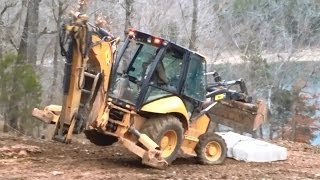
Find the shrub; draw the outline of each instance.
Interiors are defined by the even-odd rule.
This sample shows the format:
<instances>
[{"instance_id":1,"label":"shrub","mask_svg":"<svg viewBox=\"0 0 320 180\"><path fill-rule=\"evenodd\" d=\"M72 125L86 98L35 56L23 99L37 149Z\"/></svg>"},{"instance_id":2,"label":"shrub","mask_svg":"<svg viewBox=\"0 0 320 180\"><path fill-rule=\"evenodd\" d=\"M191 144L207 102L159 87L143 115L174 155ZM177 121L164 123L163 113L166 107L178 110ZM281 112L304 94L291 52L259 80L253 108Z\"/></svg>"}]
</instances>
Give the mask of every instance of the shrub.
<instances>
[{"instance_id":1,"label":"shrub","mask_svg":"<svg viewBox=\"0 0 320 180\"><path fill-rule=\"evenodd\" d=\"M41 94L41 85L39 81L39 78L34 69L32 65L28 64L20 57L14 54L8 54L0 59L0 84L1 82L0 91L0 111L4 116L4 131L17 130L22 133L33 134L35 128L39 126L40 123L31 118L31 113L32 109L37 106L40 102Z\"/></svg>"}]
</instances>

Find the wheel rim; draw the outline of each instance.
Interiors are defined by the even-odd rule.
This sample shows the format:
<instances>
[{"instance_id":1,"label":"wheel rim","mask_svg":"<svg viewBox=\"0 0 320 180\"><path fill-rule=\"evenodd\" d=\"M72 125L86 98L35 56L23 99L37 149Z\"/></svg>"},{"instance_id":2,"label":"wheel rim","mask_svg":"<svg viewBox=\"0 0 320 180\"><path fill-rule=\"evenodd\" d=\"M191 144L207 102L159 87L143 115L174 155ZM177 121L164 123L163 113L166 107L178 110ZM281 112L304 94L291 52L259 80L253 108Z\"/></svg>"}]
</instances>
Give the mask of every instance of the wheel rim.
<instances>
[{"instance_id":1,"label":"wheel rim","mask_svg":"<svg viewBox=\"0 0 320 180\"><path fill-rule=\"evenodd\" d=\"M160 147L162 151L161 157L166 158L170 156L174 151L177 144L177 133L175 131L171 130L165 132L163 136L160 141Z\"/></svg>"},{"instance_id":2,"label":"wheel rim","mask_svg":"<svg viewBox=\"0 0 320 180\"><path fill-rule=\"evenodd\" d=\"M216 161L221 157L222 151L221 145L217 142L209 142L206 146L204 150L204 154L207 160L212 161Z\"/></svg>"}]
</instances>

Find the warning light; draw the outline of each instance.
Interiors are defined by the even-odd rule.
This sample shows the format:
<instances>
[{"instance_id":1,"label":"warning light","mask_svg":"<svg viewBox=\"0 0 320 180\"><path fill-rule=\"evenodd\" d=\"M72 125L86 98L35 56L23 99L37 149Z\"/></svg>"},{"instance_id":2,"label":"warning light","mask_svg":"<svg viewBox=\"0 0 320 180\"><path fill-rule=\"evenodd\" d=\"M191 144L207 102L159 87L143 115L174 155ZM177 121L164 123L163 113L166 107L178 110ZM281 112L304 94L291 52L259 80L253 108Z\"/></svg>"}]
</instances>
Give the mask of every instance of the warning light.
<instances>
[{"instance_id":1,"label":"warning light","mask_svg":"<svg viewBox=\"0 0 320 180\"><path fill-rule=\"evenodd\" d=\"M135 34L135 32L131 30L128 32L129 37L130 36L134 36Z\"/></svg>"},{"instance_id":2,"label":"warning light","mask_svg":"<svg viewBox=\"0 0 320 180\"><path fill-rule=\"evenodd\" d=\"M154 43L156 44L160 44L161 42L161 40L157 38L154 38Z\"/></svg>"}]
</instances>

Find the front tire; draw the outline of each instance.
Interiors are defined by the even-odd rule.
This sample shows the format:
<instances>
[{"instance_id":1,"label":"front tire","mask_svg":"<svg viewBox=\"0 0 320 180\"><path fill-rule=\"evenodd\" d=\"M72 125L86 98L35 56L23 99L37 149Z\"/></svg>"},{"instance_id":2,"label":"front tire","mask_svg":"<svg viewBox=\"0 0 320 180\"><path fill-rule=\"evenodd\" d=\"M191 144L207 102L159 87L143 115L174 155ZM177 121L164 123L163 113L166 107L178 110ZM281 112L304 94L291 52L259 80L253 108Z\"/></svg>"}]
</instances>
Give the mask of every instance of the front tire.
<instances>
[{"instance_id":1,"label":"front tire","mask_svg":"<svg viewBox=\"0 0 320 180\"><path fill-rule=\"evenodd\" d=\"M140 132L145 134L150 137L153 141L159 145L162 152L161 156L166 160L168 164L171 164L176 158L182 143L183 139L183 128L182 124L177 117L170 115L166 115L164 116L160 116L146 120L141 129Z\"/></svg>"},{"instance_id":2,"label":"front tire","mask_svg":"<svg viewBox=\"0 0 320 180\"><path fill-rule=\"evenodd\" d=\"M212 132L211 132L203 134L199 137L199 141L195 149L197 156L197 158L200 164L206 164L213 165L222 164L224 161L227 155L227 147L225 142L223 138L220 136Z\"/></svg>"}]
</instances>

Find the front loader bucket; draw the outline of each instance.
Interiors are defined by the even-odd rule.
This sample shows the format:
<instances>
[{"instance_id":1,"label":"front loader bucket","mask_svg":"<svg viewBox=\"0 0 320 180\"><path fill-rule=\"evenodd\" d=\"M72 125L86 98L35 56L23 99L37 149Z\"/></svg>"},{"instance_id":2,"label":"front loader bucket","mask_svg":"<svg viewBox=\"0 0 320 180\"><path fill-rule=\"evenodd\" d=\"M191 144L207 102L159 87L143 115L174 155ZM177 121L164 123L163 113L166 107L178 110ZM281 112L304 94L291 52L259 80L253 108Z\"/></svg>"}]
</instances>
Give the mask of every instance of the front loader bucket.
<instances>
[{"instance_id":1,"label":"front loader bucket","mask_svg":"<svg viewBox=\"0 0 320 180\"><path fill-rule=\"evenodd\" d=\"M256 130L261 124L267 120L267 116L268 110L266 105L264 101L259 101L255 104L241 102L237 101L229 100L223 100L216 104L208 113L210 117L214 122L230 127L237 131L250 133Z\"/></svg>"}]
</instances>

